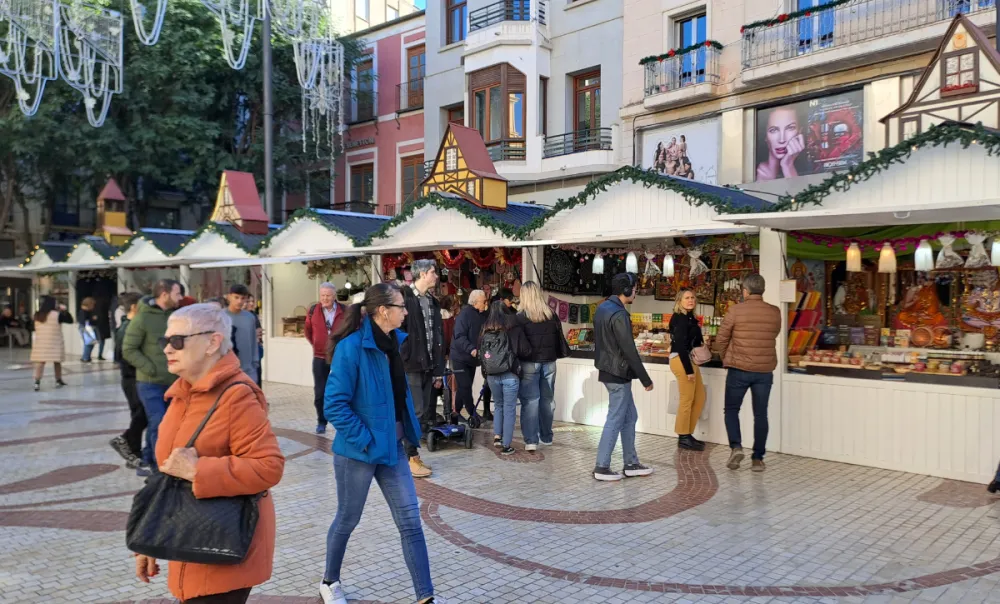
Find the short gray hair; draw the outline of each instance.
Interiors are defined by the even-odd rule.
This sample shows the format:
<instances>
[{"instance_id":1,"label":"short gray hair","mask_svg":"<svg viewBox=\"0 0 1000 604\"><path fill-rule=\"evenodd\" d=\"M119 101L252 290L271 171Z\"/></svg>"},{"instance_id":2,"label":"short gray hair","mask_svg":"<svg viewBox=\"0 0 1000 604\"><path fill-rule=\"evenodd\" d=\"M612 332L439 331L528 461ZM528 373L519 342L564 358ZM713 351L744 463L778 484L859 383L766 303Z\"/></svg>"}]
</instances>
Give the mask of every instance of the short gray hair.
<instances>
[{"instance_id":1,"label":"short gray hair","mask_svg":"<svg viewBox=\"0 0 1000 604\"><path fill-rule=\"evenodd\" d=\"M484 291L478 289L470 292L467 301L469 305L474 305L477 301L482 299L486 299L487 297Z\"/></svg>"},{"instance_id":2,"label":"short gray hair","mask_svg":"<svg viewBox=\"0 0 1000 604\"><path fill-rule=\"evenodd\" d=\"M762 295L765 290L765 279L759 274L755 273L747 276L743 279L742 286L748 291L750 295Z\"/></svg>"},{"instance_id":3,"label":"short gray hair","mask_svg":"<svg viewBox=\"0 0 1000 604\"><path fill-rule=\"evenodd\" d=\"M227 354L232 348L232 321L228 313L212 303L199 303L178 309L170 315L169 321L183 320L188 322L192 333L207 332L219 333L223 336L219 351L223 355Z\"/></svg>"},{"instance_id":4,"label":"short gray hair","mask_svg":"<svg viewBox=\"0 0 1000 604\"><path fill-rule=\"evenodd\" d=\"M421 259L419 260L415 260L411 265L411 272L414 280L418 279L423 275L433 269L436 269L436 261L432 259Z\"/></svg>"},{"instance_id":5,"label":"short gray hair","mask_svg":"<svg viewBox=\"0 0 1000 604\"><path fill-rule=\"evenodd\" d=\"M329 282L323 282L319 287L320 290L327 289L332 290L336 295L337 289L336 287L333 283Z\"/></svg>"}]
</instances>

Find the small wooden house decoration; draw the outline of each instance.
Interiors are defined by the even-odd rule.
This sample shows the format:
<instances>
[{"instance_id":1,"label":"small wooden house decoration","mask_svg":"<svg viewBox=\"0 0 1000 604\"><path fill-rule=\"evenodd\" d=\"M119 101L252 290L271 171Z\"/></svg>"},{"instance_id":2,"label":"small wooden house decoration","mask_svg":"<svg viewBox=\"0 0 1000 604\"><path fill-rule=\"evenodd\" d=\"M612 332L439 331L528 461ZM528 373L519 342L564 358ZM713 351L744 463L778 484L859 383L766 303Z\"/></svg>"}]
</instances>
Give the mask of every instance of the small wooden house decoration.
<instances>
[{"instance_id":1,"label":"small wooden house decoration","mask_svg":"<svg viewBox=\"0 0 1000 604\"><path fill-rule=\"evenodd\" d=\"M480 133L475 129L451 123L446 131L435 160L433 169L423 182L421 189L423 196L433 192L455 194L480 207L497 210L507 210L507 180L495 172L495 167Z\"/></svg>"},{"instance_id":2,"label":"small wooden house decoration","mask_svg":"<svg viewBox=\"0 0 1000 604\"><path fill-rule=\"evenodd\" d=\"M886 126L886 141L890 147L945 121L982 122L985 127L1000 128L1000 53L984 32L963 14L958 14L951 23L930 62L916 81L908 98L900 107L880 120Z\"/></svg>"},{"instance_id":3,"label":"small wooden house decoration","mask_svg":"<svg viewBox=\"0 0 1000 604\"><path fill-rule=\"evenodd\" d=\"M126 199L117 182L112 178L106 184L98 196L96 205L97 211L97 222L99 226L94 234L101 237L108 243L116 247L123 245L132 235L132 231L127 226L127 221L125 204Z\"/></svg>"},{"instance_id":4,"label":"small wooden house decoration","mask_svg":"<svg viewBox=\"0 0 1000 604\"><path fill-rule=\"evenodd\" d=\"M222 175L216 203L211 219L212 222L225 222L234 225L240 232L247 234L266 235L269 231L269 220L261 205L261 200L257 190L254 176L250 173L226 170Z\"/></svg>"}]
</instances>

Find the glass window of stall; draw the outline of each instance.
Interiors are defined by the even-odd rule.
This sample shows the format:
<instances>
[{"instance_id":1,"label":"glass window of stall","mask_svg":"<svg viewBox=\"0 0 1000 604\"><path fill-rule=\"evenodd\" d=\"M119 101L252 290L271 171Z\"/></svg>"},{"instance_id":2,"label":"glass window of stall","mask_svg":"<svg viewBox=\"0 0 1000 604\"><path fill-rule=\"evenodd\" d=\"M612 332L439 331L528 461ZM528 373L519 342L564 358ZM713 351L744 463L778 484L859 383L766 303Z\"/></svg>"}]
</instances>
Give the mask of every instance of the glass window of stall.
<instances>
[{"instance_id":1,"label":"glass window of stall","mask_svg":"<svg viewBox=\"0 0 1000 604\"><path fill-rule=\"evenodd\" d=\"M996 232L1000 223L945 224L791 232L788 237L787 276L794 283L795 300L789 307L788 366L794 372L851 377L998 388L1000 369L995 363L1000 362L1000 273L1000 246L992 253L993 241L987 234Z\"/></svg>"}]
</instances>

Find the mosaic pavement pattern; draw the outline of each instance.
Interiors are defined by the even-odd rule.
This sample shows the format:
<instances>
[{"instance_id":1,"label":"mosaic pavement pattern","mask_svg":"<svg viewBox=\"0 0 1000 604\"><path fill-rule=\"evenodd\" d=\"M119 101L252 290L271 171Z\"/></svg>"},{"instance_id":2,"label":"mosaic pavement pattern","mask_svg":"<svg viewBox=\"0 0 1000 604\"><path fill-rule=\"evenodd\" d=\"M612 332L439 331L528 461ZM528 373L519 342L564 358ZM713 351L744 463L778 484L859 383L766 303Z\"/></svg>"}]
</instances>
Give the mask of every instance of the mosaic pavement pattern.
<instances>
[{"instance_id":1,"label":"mosaic pavement pattern","mask_svg":"<svg viewBox=\"0 0 1000 604\"><path fill-rule=\"evenodd\" d=\"M451 602L567 602L856 603L937 602L948 604L1000 602L1000 504L979 485L781 455L769 455L766 474L727 470L725 448L712 446L704 454L677 450L675 439L639 435L639 457L657 471L652 477L604 484L590 478L600 429L568 425L557 427L555 445L533 454L515 441L516 455L498 457L485 430L478 434L474 450L456 444L423 456L434 468L433 478L417 482L437 593ZM3 358L0 369L0 602L172 602L162 578L147 586L134 579L132 560L124 545L123 529L133 494L142 484L106 443L127 424L127 411L112 363L66 364L67 388L55 390L51 374L44 379L42 392L32 393L30 368ZM250 597L255 604L319 604L316 588L324 567L326 531L336 509L330 450L331 435L312 435L311 389L267 383L273 423L288 460L283 481L273 492L279 517L274 577ZM370 604L414 601L394 524L378 489L372 489L363 519L350 543L342 575L349 596Z\"/></svg>"}]
</instances>

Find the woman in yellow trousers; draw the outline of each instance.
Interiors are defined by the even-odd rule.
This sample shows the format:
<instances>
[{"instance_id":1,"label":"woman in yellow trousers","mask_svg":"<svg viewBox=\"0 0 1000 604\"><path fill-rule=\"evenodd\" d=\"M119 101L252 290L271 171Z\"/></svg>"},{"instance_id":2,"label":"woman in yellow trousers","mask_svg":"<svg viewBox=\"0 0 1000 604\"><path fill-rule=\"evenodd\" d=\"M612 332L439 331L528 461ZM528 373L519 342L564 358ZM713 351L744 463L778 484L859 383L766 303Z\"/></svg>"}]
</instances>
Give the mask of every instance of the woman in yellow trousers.
<instances>
[{"instance_id":1,"label":"woman in yellow trousers","mask_svg":"<svg viewBox=\"0 0 1000 604\"><path fill-rule=\"evenodd\" d=\"M675 431L679 436L678 447L696 451L704 450L705 444L694 437L693 433L706 401L706 392L698 366L691 359L691 352L704 344L701 328L694 312L698 301L692 289L683 288L678 293L669 326L671 342L670 367L677 381L680 397L675 424Z\"/></svg>"}]
</instances>

